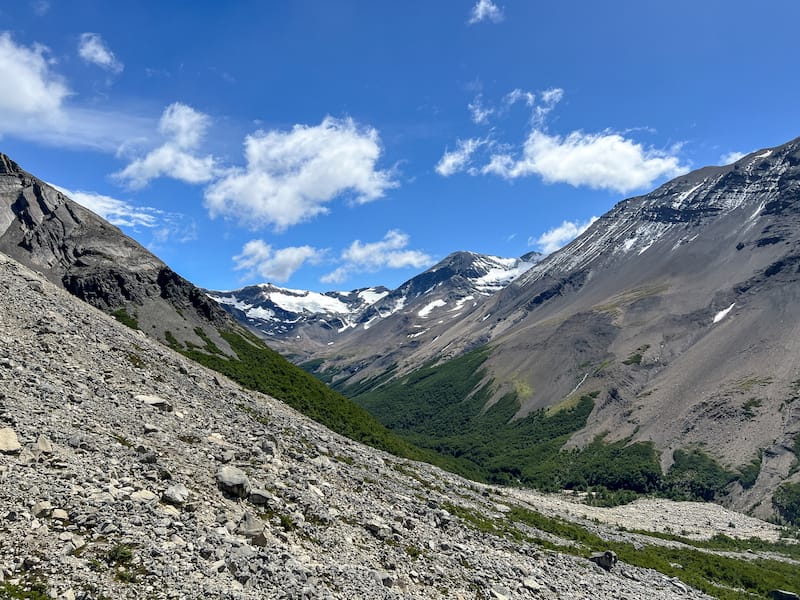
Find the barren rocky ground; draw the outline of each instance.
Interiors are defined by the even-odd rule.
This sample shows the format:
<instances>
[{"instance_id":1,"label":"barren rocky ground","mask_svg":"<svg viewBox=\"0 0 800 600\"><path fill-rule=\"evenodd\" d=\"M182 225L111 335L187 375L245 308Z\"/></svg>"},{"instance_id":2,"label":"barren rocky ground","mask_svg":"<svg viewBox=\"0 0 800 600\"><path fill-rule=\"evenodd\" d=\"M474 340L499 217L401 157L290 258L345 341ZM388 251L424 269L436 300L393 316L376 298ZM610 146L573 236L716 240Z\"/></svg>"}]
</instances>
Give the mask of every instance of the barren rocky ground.
<instances>
[{"instance_id":1,"label":"barren rocky ground","mask_svg":"<svg viewBox=\"0 0 800 600\"><path fill-rule=\"evenodd\" d=\"M574 543L520 524L502 534L491 525L520 507L591 523L600 536L626 536L618 527L663 529L663 519L699 537L718 532L775 538L777 528L715 506L648 501L610 510L590 508L563 497L478 485L425 464L399 459L341 437L269 397L250 392L113 320L0 254L0 591L0 597L63 598L625 598L629 599L708 598L673 577L621 562L608 572L584 558L552 550L543 540L569 545Z\"/></svg>"}]
</instances>

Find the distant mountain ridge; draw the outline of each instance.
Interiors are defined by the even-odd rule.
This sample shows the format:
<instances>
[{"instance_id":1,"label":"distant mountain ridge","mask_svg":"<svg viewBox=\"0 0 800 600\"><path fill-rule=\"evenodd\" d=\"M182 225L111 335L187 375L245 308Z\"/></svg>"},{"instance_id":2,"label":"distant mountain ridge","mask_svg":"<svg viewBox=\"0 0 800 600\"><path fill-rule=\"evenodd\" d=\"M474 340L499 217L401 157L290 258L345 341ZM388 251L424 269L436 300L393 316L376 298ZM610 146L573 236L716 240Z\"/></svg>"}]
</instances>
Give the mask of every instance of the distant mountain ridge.
<instances>
[{"instance_id":1,"label":"distant mountain ridge","mask_svg":"<svg viewBox=\"0 0 800 600\"><path fill-rule=\"evenodd\" d=\"M407 281L393 291L381 286L348 291L313 292L283 288L268 283L225 292L207 290L207 294L241 322L280 343L286 351L306 356L321 348L336 345L384 320L406 322L405 335L413 339L421 335L422 323L435 317L453 317L465 308L473 308L530 268L542 257L534 251L519 258L505 258L462 251L453 253L429 269Z\"/></svg>"}]
</instances>

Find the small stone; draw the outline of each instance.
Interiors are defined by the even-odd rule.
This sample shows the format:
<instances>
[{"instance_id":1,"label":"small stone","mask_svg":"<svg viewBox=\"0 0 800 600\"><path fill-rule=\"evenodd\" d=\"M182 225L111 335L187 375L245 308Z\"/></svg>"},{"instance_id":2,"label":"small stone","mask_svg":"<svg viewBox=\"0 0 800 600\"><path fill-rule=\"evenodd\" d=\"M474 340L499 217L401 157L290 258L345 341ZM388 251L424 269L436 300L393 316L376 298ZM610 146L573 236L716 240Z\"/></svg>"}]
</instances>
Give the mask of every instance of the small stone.
<instances>
[{"instance_id":1,"label":"small stone","mask_svg":"<svg viewBox=\"0 0 800 600\"><path fill-rule=\"evenodd\" d=\"M542 585L531 577L528 577L523 580L523 586L528 589L534 591L542 591Z\"/></svg>"},{"instance_id":2,"label":"small stone","mask_svg":"<svg viewBox=\"0 0 800 600\"><path fill-rule=\"evenodd\" d=\"M177 506L181 506L187 502L190 493L187 487L182 484L176 484L169 487L163 492L162 497L163 500L168 503Z\"/></svg>"},{"instance_id":3,"label":"small stone","mask_svg":"<svg viewBox=\"0 0 800 600\"><path fill-rule=\"evenodd\" d=\"M41 452L45 454L49 454L53 453L53 447L51 442L48 437L44 435L40 435L37 440L37 449Z\"/></svg>"},{"instance_id":4,"label":"small stone","mask_svg":"<svg viewBox=\"0 0 800 600\"><path fill-rule=\"evenodd\" d=\"M236 531L241 535L252 538L264 531L264 523L249 511L245 511L243 520L239 525Z\"/></svg>"},{"instance_id":5,"label":"small stone","mask_svg":"<svg viewBox=\"0 0 800 600\"><path fill-rule=\"evenodd\" d=\"M154 433L158 433L159 429L158 427L150 423L145 423L143 426L144 434L146 435Z\"/></svg>"},{"instance_id":6,"label":"small stone","mask_svg":"<svg viewBox=\"0 0 800 600\"><path fill-rule=\"evenodd\" d=\"M170 412L173 410L173 406L169 402L164 399L154 395L135 395L135 399L142 402L151 407L164 412Z\"/></svg>"},{"instance_id":7,"label":"small stone","mask_svg":"<svg viewBox=\"0 0 800 600\"><path fill-rule=\"evenodd\" d=\"M149 490L143 489L133 492L130 496L131 500L138 502L147 503L152 501L156 499L157 495Z\"/></svg>"},{"instance_id":8,"label":"small stone","mask_svg":"<svg viewBox=\"0 0 800 600\"><path fill-rule=\"evenodd\" d=\"M65 510L61 509L54 509L51 515L54 520L64 521L68 521L68 514Z\"/></svg>"},{"instance_id":9,"label":"small stone","mask_svg":"<svg viewBox=\"0 0 800 600\"><path fill-rule=\"evenodd\" d=\"M272 495L268 491L261 489L252 489L248 498L251 503L258 505L263 505L268 503Z\"/></svg>"},{"instance_id":10,"label":"small stone","mask_svg":"<svg viewBox=\"0 0 800 600\"><path fill-rule=\"evenodd\" d=\"M21 444L20 444L15 431L11 427L0 428L0 452L8 454L19 452L22 448Z\"/></svg>"},{"instance_id":11,"label":"small stone","mask_svg":"<svg viewBox=\"0 0 800 600\"><path fill-rule=\"evenodd\" d=\"M45 517L50 515L53 509L53 505L48 501L40 501L35 504L31 510L32 515L37 518L41 517Z\"/></svg>"}]
</instances>

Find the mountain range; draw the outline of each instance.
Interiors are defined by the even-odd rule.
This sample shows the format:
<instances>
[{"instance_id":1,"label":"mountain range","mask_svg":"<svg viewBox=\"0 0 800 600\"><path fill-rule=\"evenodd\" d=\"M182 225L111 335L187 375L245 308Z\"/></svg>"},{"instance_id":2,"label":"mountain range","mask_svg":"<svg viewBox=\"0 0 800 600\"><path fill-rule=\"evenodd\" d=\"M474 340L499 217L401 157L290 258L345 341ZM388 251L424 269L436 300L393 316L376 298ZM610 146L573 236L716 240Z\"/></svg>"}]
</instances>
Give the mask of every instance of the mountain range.
<instances>
[{"instance_id":1,"label":"mountain range","mask_svg":"<svg viewBox=\"0 0 800 600\"><path fill-rule=\"evenodd\" d=\"M277 310L261 320L255 311L242 321L265 332L266 322L274 345L373 412L391 429L424 446L485 464L488 454L475 453L476 437L465 439L437 420L445 413L473 429L495 406L501 426L480 444L497 447L511 434L509 426L524 428L543 417L579 410L563 447L580 449L599 442L647 452L663 474L674 473L674 479L698 478L706 467L715 473L715 485L690 491L766 517L773 513L772 493L785 481L797 481L800 423L800 273L800 139L778 147L757 151L728 166L703 168L668 182L651 193L621 201L566 247L548 256L509 261L459 252L393 291L371 288L380 298L338 319L312 309L287 315L293 326L277 326ZM540 454L517 449L495 463L489 476L541 483ZM452 373L457 373L462 387L435 411L425 383L438 376L439 390L453 387ZM237 291L213 298L245 307L261 307L256 298ZM478 288L489 273L500 274L494 287ZM462 365L477 376L465 387Z\"/></svg>"},{"instance_id":2,"label":"mountain range","mask_svg":"<svg viewBox=\"0 0 800 600\"><path fill-rule=\"evenodd\" d=\"M147 335L253 389L270 393L344 434L405 456L433 461L477 479L545 488L611 489L718 501L755 515L793 518L800 446L800 394L798 288L800 257L800 139L754 153L726 167L707 167L670 181L651 193L620 202L568 246L546 257L529 255L511 260L459 251L392 291L381 287L320 295L266 285L225 292L202 291L117 229L0 155L0 250L65 289ZM271 352L243 324L351 400L341 396Z\"/></svg>"}]
</instances>

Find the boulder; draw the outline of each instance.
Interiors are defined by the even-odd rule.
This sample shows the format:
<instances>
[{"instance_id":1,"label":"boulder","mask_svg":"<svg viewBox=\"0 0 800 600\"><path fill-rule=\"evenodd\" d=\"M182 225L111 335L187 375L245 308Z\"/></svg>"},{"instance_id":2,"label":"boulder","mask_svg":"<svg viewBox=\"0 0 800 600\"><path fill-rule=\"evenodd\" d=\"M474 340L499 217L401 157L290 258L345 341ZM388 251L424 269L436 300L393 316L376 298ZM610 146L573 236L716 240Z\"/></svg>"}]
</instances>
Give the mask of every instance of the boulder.
<instances>
[{"instance_id":1,"label":"boulder","mask_svg":"<svg viewBox=\"0 0 800 600\"><path fill-rule=\"evenodd\" d=\"M238 498L246 498L249 494L251 489L251 485L247 476L243 471L235 467L228 465L224 465L218 471L216 477L217 483L220 489L225 493Z\"/></svg>"},{"instance_id":2,"label":"boulder","mask_svg":"<svg viewBox=\"0 0 800 600\"><path fill-rule=\"evenodd\" d=\"M617 556L613 551L607 550L603 552L593 553L588 559L605 570L609 571L617 564Z\"/></svg>"},{"instance_id":3,"label":"boulder","mask_svg":"<svg viewBox=\"0 0 800 600\"><path fill-rule=\"evenodd\" d=\"M163 492L162 497L164 502L177 506L183 506L188 500L190 492L186 486L182 484L176 484L169 487Z\"/></svg>"},{"instance_id":4,"label":"boulder","mask_svg":"<svg viewBox=\"0 0 800 600\"><path fill-rule=\"evenodd\" d=\"M19 452L22 448L17 437L16 432L11 428L7 427L5 428L0 428L0 452L8 454Z\"/></svg>"}]
</instances>

